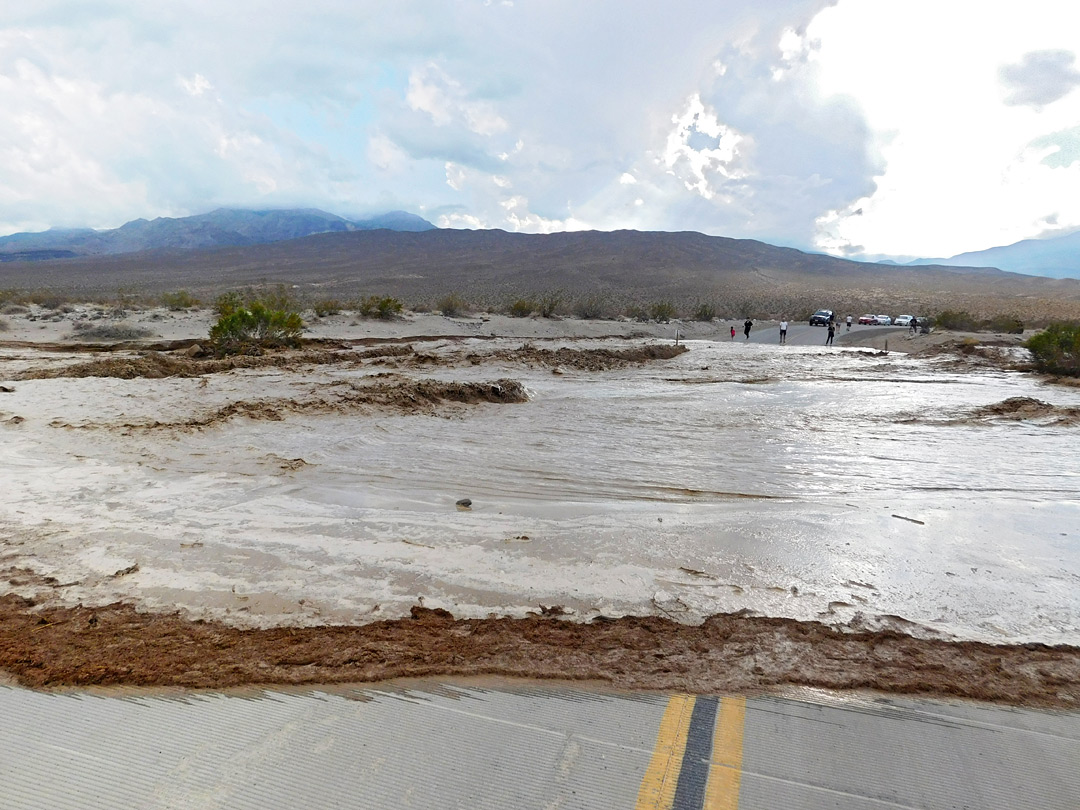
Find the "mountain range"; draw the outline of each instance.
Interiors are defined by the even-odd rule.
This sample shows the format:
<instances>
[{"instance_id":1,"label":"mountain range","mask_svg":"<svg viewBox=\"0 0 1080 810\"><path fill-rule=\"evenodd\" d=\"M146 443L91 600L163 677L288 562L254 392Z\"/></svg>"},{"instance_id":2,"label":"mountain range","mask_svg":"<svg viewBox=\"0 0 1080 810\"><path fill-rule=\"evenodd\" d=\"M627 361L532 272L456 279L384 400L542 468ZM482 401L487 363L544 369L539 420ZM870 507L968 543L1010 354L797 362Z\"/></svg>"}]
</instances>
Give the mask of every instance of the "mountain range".
<instances>
[{"instance_id":1,"label":"mountain range","mask_svg":"<svg viewBox=\"0 0 1080 810\"><path fill-rule=\"evenodd\" d=\"M267 210L240 210L222 208L206 214L177 218L137 219L110 230L76 229L56 229L35 233L18 233L0 238L0 261L32 261L130 253L142 251L208 249L269 243L294 239L321 233L344 232L384 229L416 232L434 229L434 225L418 216L401 211L394 211L369 219L353 221L315 209Z\"/></svg>"},{"instance_id":2,"label":"mountain range","mask_svg":"<svg viewBox=\"0 0 1080 810\"><path fill-rule=\"evenodd\" d=\"M946 259L918 259L907 263L911 265L924 265L931 264L947 266L992 267L1012 272L1057 278L1080 278L1080 231L1062 236L1040 239L1029 239L1008 245L978 251L962 253Z\"/></svg>"}]
</instances>

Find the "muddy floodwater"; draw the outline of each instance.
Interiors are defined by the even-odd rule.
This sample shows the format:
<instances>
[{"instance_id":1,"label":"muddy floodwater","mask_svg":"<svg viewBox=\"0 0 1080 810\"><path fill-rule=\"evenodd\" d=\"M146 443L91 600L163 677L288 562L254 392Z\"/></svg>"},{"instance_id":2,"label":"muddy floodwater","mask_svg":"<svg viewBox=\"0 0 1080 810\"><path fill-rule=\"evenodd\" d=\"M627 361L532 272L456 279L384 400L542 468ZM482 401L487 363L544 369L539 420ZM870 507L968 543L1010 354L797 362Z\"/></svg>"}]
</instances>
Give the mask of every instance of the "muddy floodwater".
<instances>
[{"instance_id":1,"label":"muddy floodwater","mask_svg":"<svg viewBox=\"0 0 1080 810\"><path fill-rule=\"evenodd\" d=\"M397 356L359 357L342 362L234 370L194 377L18 379L31 369L64 367L87 358L15 348L0 352L0 428L0 560L6 592L54 606L126 604L249 628L361 623L407 616L414 606L445 609L458 618L519 617L546 609L578 620L646 614L695 625L712 614L737 612L977 641L1080 644L1080 432L1074 417L1080 390L1045 385L1036 377L944 357L697 341L675 358L599 368L521 353L522 341L449 340L420 343ZM521 384L524 402L455 394L429 401L413 389L392 402L359 397L367 385L405 386L418 380L489 387ZM622 348L633 342L573 341L543 347ZM1047 403L1031 413L999 405L1020 396Z\"/></svg>"}]
</instances>

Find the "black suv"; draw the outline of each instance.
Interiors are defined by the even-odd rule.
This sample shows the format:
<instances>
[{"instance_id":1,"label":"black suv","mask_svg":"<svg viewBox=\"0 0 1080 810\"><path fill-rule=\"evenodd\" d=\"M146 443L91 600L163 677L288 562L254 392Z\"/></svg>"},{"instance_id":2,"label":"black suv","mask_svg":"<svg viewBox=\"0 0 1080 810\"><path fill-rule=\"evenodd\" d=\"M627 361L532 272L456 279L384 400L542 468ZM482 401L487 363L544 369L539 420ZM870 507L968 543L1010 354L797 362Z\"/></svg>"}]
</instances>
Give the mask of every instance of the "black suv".
<instances>
[{"instance_id":1,"label":"black suv","mask_svg":"<svg viewBox=\"0 0 1080 810\"><path fill-rule=\"evenodd\" d=\"M834 312L831 310L823 309L815 312L809 319L809 325L814 326L826 326L830 322L834 320Z\"/></svg>"}]
</instances>

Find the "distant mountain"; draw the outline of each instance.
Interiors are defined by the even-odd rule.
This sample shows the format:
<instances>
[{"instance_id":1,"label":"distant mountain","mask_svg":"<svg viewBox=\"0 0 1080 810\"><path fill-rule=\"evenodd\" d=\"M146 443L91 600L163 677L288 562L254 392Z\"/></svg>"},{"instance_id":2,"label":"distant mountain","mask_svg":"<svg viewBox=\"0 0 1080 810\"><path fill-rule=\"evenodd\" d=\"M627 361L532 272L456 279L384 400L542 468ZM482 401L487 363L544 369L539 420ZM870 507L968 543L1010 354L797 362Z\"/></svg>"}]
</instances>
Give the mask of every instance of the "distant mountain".
<instances>
[{"instance_id":1,"label":"distant mountain","mask_svg":"<svg viewBox=\"0 0 1080 810\"><path fill-rule=\"evenodd\" d=\"M982 267L991 267L1010 272L1055 278L1080 278L1080 230L1067 235L1053 238L1023 240L1013 244L979 251L962 253L946 259L921 259L909 262L909 265L932 265Z\"/></svg>"},{"instance_id":2,"label":"distant mountain","mask_svg":"<svg viewBox=\"0 0 1080 810\"><path fill-rule=\"evenodd\" d=\"M418 216L401 211L391 212L369 219L354 222L317 209L255 210L219 209L206 214L180 218L137 219L111 230L73 229L55 229L38 233L20 233L0 238L0 261L33 261L163 250L199 250L270 243L325 233L383 229L414 232L430 230L436 227Z\"/></svg>"},{"instance_id":3,"label":"distant mountain","mask_svg":"<svg viewBox=\"0 0 1080 810\"><path fill-rule=\"evenodd\" d=\"M667 300L686 313L708 303L726 318L768 314L801 317L823 307L855 315L871 312L932 314L951 307L979 314L1013 313L1028 321L1080 317L1080 281L1033 277L984 268L902 266L853 261L759 242L686 232L593 231L527 235L496 230L433 229L423 232L355 229L269 243L230 246L208 250L158 252L34 262L11 262L0 265L0 288L65 290L74 294L114 294L119 287L152 295L183 289L207 301L224 290L262 284L285 284L305 295L352 300L369 295L396 296L408 305L437 306L442 297L454 292L474 306L499 310L514 301L555 294L571 313L578 302L594 302L613 314Z\"/></svg>"}]
</instances>

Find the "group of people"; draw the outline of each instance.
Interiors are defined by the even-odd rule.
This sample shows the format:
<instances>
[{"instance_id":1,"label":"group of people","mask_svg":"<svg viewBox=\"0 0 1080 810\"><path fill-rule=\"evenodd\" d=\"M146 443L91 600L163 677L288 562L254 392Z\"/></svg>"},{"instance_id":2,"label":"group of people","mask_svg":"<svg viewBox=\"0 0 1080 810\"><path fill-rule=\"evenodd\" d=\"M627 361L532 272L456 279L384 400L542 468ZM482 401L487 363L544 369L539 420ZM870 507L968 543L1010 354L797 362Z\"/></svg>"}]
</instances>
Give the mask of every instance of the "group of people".
<instances>
[{"instance_id":1,"label":"group of people","mask_svg":"<svg viewBox=\"0 0 1080 810\"><path fill-rule=\"evenodd\" d=\"M827 322L827 334L825 345L833 345L835 336L838 326L838 322L834 316ZM786 344L789 321L783 318L779 325L779 341L781 345ZM748 318L744 323L743 328L745 337L748 341L753 325L753 320ZM910 331L917 334L919 326L917 319L913 317L910 322ZM846 331L850 332L853 322L852 315L847 315L845 319ZM730 336L733 341L736 335L736 328L733 324L730 328Z\"/></svg>"}]
</instances>

